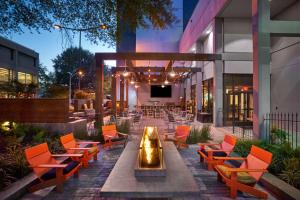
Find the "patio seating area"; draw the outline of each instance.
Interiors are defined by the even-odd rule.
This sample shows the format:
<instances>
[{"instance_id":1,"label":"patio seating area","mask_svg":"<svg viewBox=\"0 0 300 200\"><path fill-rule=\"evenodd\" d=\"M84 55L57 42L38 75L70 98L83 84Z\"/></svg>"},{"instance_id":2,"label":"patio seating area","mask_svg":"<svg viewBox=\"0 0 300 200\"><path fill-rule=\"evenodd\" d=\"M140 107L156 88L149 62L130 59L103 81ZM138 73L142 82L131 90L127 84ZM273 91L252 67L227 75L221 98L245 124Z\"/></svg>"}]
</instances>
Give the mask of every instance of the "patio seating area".
<instances>
[{"instance_id":1,"label":"patio seating area","mask_svg":"<svg viewBox=\"0 0 300 200\"><path fill-rule=\"evenodd\" d=\"M81 168L79 178L74 178L72 177L64 183L64 193L59 193L54 190L54 186L49 188L25 195L22 199L24 200L31 199L44 199L48 200L65 199L109 199L114 200L125 199L127 198L105 198L101 196L101 189L114 167L119 158L124 150L123 144L114 146L111 148L104 148L100 145L100 152L98 155L98 159L90 161L88 168ZM196 143L195 145L191 145L187 148L179 148L178 151L185 164L196 182L201 192L201 195L197 197L185 197L171 198L174 199L230 199L230 194L229 190L224 183L217 182L217 173L214 171L209 171L205 163L199 162L199 156L197 152L199 147ZM137 128L140 127L149 126L149 125L158 127L160 135L168 133L168 119L163 120L151 117L142 117L140 120L140 124L133 124L138 127L132 127L129 137L129 142L139 137L143 133L142 128ZM238 192L237 199L257 199L254 197L244 193ZM220 130L217 137L214 137L214 141L217 142L221 141L224 135ZM261 190L266 191L259 185L255 186ZM276 199L271 195L269 194L268 199ZM200 126L196 122L194 126ZM219 135L223 135L220 139Z\"/></svg>"}]
</instances>

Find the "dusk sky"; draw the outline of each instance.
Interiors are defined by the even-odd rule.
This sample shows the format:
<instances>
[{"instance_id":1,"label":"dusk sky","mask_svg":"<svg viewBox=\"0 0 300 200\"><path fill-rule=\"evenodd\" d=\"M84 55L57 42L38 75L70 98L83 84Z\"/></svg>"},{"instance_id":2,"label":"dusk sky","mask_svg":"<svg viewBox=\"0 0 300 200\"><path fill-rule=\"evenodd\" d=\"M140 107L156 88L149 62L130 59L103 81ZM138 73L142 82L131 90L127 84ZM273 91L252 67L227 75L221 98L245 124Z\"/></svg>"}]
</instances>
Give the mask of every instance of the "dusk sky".
<instances>
[{"instance_id":1,"label":"dusk sky","mask_svg":"<svg viewBox=\"0 0 300 200\"><path fill-rule=\"evenodd\" d=\"M64 50L72 44L67 44L62 38L60 31L55 29L51 32L45 31L41 31L40 34L36 32L31 33L27 31L21 34L1 35L9 39L33 50L39 53L40 64L41 62L45 66L51 71L53 71L52 65L53 67L52 59L53 59ZM115 50L113 47L103 46L103 44L95 45L86 40L82 34L82 48L88 50L93 53L98 52L114 52ZM79 41L79 33L74 36L73 41L73 46L78 47ZM115 65L115 61L111 61L106 63L109 65Z\"/></svg>"}]
</instances>

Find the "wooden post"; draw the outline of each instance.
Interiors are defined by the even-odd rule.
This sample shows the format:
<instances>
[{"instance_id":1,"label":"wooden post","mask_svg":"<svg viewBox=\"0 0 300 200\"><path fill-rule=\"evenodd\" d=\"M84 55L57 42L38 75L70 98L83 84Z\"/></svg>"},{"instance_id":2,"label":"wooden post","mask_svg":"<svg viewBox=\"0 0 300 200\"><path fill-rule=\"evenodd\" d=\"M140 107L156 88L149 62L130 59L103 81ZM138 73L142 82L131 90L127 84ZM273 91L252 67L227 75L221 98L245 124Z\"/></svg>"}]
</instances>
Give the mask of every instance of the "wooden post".
<instances>
[{"instance_id":1,"label":"wooden post","mask_svg":"<svg viewBox=\"0 0 300 200\"><path fill-rule=\"evenodd\" d=\"M124 84L125 80L123 76L121 76L120 81L120 112L123 112L124 110L124 105L125 107L124 102Z\"/></svg>"},{"instance_id":2,"label":"wooden post","mask_svg":"<svg viewBox=\"0 0 300 200\"><path fill-rule=\"evenodd\" d=\"M112 101L112 114L115 115L116 113L116 76L115 78L116 74L114 73L113 72L112 83L112 88L111 92L112 91L111 95Z\"/></svg>"},{"instance_id":3,"label":"wooden post","mask_svg":"<svg viewBox=\"0 0 300 200\"><path fill-rule=\"evenodd\" d=\"M96 122L95 124L96 128L100 128L103 124L103 92L104 74L104 61L100 58L96 58L96 95L95 104L96 118Z\"/></svg>"},{"instance_id":4,"label":"wooden post","mask_svg":"<svg viewBox=\"0 0 300 200\"><path fill-rule=\"evenodd\" d=\"M129 90L129 82L130 81L126 80L126 88L125 86L126 90L125 88L126 94L126 106L124 107L129 108L129 96L128 98Z\"/></svg>"}]
</instances>

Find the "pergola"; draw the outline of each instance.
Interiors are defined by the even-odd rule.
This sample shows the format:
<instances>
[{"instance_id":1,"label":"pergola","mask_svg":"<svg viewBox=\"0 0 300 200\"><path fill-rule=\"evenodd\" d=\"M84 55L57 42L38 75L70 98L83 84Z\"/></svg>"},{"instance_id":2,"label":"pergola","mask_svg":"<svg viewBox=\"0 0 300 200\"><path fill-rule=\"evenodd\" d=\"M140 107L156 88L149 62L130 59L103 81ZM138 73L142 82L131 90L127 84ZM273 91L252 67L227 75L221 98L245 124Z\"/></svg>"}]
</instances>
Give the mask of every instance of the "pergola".
<instances>
[{"instance_id":1,"label":"pergola","mask_svg":"<svg viewBox=\"0 0 300 200\"><path fill-rule=\"evenodd\" d=\"M155 72L160 73L160 75L173 70L178 73L191 72L189 73L201 72L201 68L191 67L171 67L175 61L213 61L222 59L222 55L218 54L210 54L188 53L158 53L148 52L150 53L142 52L137 53L133 52L124 53L95 53L96 65L96 102L95 100L96 121L101 123L96 123L97 126L100 126L103 122L103 92L104 70L104 60L126 60L126 71L131 72L142 82L144 81L143 74L145 72ZM167 65L164 67L155 67L135 66L132 61L140 61L144 60L149 61L167 61ZM115 77L112 81L112 97L113 111L116 111L116 81ZM120 107L124 107L124 89L120 89ZM114 69L114 73L124 71L125 67L117 67ZM121 82L120 88L124 87L124 82ZM157 79L160 79L159 75L157 75Z\"/></svg>"}]
</instances>

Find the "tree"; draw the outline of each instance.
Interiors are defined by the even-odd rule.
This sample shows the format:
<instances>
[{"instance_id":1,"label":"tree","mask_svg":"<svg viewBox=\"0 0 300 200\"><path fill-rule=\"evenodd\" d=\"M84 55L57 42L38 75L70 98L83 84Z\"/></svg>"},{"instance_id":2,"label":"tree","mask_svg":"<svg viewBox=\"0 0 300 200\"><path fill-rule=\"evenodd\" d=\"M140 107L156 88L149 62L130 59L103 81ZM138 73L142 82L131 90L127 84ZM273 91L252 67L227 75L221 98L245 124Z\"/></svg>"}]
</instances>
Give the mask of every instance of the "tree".
<instances>
[{"instance_id":1,"label":"tree","mask_svg":"<svg viewBox=\"0 0 300 200\"><path fill-rule=\"evenodd\" d=\"M81 70L84 72L84 76L82 77L81 84L83 87L87 87L86 86L85 82L92 82L93 80L95 70L93 65L94 59L94 54L88 51L89 50L84 50L80 48L72 47L71 47L62 52L62 53L52 60L54 64L53 66L54 68L55 82L56 84L60 84L69 85L69 76L68 72L72 72L76 73L77 71ZM78 83L78 76L74 76L72 80L77 80Z\"/></svg>"},{"instance_id":2,"label":"tree","mask_svg":"<svg viewBox=\"0 0 300 200\"><path fill-rule=\"evenodd\" d=\"M51 31L54 24L59 24L66 27L81 28L95 27L105 23L109 27L107 30L93 29L87 30L85 36L92 42L96 43L100 40L109 44L114 45L117 37L123 29L117 31L117 20L121 21L120 24L127 24L130 29L134 30L139 27L146 28L152 26L155 28L162 29L172 25L177 20L173 13L174 10L172 0L86 0L65 0L61 1L57 0L0 0L0 33L5 34L16 33L22 33L26 27L31 31L37 31L44 30Z\"/></svg>"},{"instance_id":3,"label":"tree","mask_svg":"<svg viewBox=\"0 0 300 200\"><path fill-rule=\"evenodd\" d=\"M89 50L84 50L80 48L71 47L67 49L59 55L53 60L54 65L53 66L54 68L55 84L69 85L69 76L68 72L72 72L75 73L79 71L83 71L83 76L81 77L78 75L73 76L72 83L73 89L75 89L78 82L80 77L80 83L81 89L91 90L95 90L96 76L94 61L94 54L88 51ZM107 65L104 66L105 85L104 89L107 94L110 90L111 85L110 82L110 76L111 72Z\"/></svg>"},{"instance_id":4,"label":"tree","mask_svg":"<svg viewBox=\"0 0 300 200\"><path fill-rule=\"evenodd\" d=\"M54 84L55 79L54 74L53 72L49 72L46 67L41 64L38 67L38 71L39 85L39 89L42 96L46 93L45 92L50 85Z\"/></svg>"}]
</instances>

